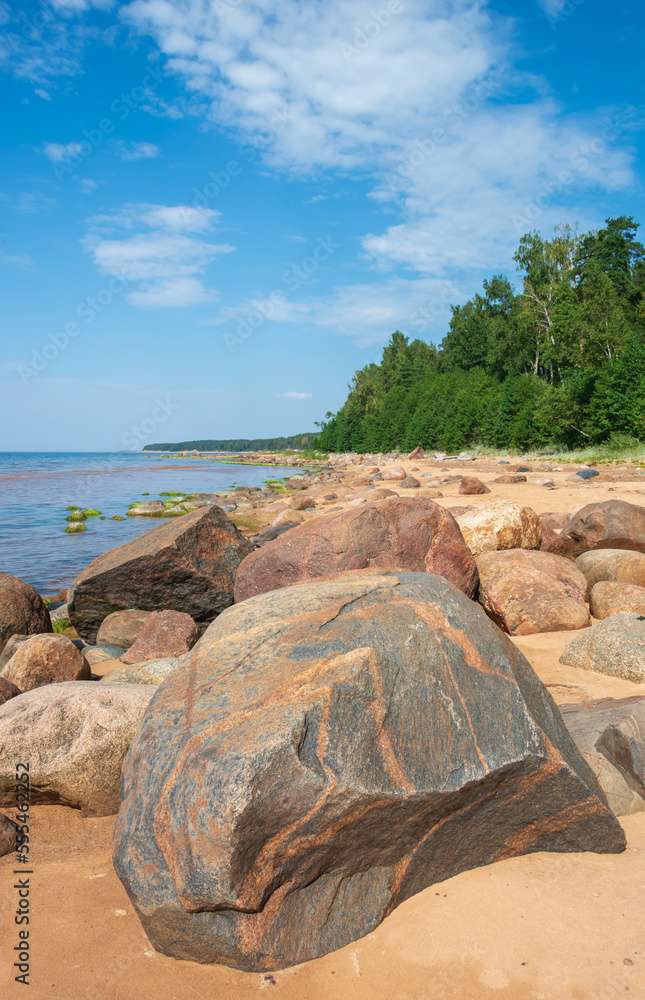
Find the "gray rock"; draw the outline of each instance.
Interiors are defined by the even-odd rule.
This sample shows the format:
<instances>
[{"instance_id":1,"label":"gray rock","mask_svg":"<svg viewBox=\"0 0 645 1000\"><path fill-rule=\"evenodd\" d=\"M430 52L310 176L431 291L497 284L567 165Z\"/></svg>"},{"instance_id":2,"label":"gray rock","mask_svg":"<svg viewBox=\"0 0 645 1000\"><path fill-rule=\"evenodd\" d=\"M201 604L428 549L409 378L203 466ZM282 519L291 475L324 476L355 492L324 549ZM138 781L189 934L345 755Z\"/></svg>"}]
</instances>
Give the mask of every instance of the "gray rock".
<instances>
[{"instance_id":1,"label":"gray rock","mask_svg":"<svg viewBox=\"0 0 645 1000\"><path fill-rule=\"evenodd\" d=\"M597 623L569 643L560 657L560 663L598 672L636 682L645 682L645 616L636 614L622 613Z\"/></svg>"},{"instance_id":2,"label":"gray rock","mask_svg":"<svg viewBox=\"0 0 645 1000\"><path fill-rule=\"evenodd\" d=\"M0 814L0 858L16 850L17 830L15 823L3 814Z\"/></svg>"},{"instance_id":3,"label":"gray rock","mask_svg":"<svg viewBox=\"0 0 645 1000\"><path fill-rule=\"evenodd\" d=\"M596 775L612 811L617 815L626 815L645 810L645 696L622 699L605 699L589 703L559 706L563 719L577 746Z\"/></svg>"}]
</instances>

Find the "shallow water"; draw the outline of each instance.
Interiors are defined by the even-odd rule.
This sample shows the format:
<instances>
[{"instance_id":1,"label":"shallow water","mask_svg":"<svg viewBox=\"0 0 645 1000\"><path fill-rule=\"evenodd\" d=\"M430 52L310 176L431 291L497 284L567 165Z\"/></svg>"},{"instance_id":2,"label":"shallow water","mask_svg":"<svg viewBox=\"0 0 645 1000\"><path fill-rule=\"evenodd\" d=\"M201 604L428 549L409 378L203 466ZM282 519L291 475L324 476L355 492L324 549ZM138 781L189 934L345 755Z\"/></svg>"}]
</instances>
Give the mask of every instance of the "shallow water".
<instances>
[{"instance_id":1,"label":"shallow water","mask_svg":"<svg viewBox=\"0 0 645 1000\"><path fill-rule=\"evenodd\" d=\"M134 453L0 453L0 569L28 581L42 593L53 593L69 585L83 567L98 555L166 522L157 519L127 518L121 522L110 520L113 514L126 515L129 505L146 493L156 500L163 491L220 492L237 485L262 486L267 478L280 478L294 473L293 468L244 466L187 458L168 459L159 455ZM75 535L64 534L68 504L99 509L106 519L88 518L86 532Z\"/></svg>"}]
</instances>

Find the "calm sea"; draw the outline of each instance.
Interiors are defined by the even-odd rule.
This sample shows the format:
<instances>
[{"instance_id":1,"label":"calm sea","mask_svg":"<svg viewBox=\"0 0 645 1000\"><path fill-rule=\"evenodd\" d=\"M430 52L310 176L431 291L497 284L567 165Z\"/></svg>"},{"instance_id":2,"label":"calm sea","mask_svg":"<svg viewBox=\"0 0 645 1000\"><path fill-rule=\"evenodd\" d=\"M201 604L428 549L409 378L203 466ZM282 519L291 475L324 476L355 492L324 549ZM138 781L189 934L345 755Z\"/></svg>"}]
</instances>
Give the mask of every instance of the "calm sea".
<instances>
[{"instance_id":1,"label":"calm sea","mask_svg":"<svg viewBox=\"0 0 645 1000\"><path fill-rule=\"evenodd\" d=\"M126 515L129 504L147 494L156 500L163 491L218 492L238 485L262 486L267 478L279 478L292 474L294 469L221 464L199 459L170 458L142 453L0 453L0 569L28 581L42 593L53 593L70 584L81 569L97 555L163 523L158 520L127 518L119 523L110 519L113 514ZM86 533L72 535L64 534L68 504L99 509L106 519L89 518Z\"/></svg>"}]
</instances>

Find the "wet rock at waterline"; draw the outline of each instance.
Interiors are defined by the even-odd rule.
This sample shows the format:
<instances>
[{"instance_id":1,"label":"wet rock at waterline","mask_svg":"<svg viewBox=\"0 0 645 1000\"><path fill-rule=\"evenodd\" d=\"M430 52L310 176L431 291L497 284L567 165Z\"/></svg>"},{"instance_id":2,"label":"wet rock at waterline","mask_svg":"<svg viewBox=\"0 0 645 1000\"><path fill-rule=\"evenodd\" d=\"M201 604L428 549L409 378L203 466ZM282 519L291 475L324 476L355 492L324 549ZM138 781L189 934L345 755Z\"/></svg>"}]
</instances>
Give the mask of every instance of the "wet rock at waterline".
<instances>
[{"instance_id":1,"label":"wet rock at waterline","mask_svg":"<svg viewBox=\"0 0 645 1000\"><path fill-rule=\"evenodd\" d=\"M69 610L71 620L83 640L94 643L100 624L114 611L135 608L149 611L170 608L187 613L201 626L210 622L233 601L233 582L238 565L252 547L222 511L214 505L176 519L98 557L78 577L70 593Z\"/></svg>"},{"instance_id":2,"label":"wet rock at waterline","mask_svg":"<svg viewBox=\"0 0 645 1000\"><path fill-rule=\"evenodd\" d=\"M400 903L427 886L473 867L532 851L622 851L624 834L602 797L594 775L575 748L551 699L523 656L474 603L440 577L423 573L351 573L263 594L229 609L208 629L179 670L160 687L127 758L123 778L123 800L115 832L115 866L155 948L173 957L257 971L281 968L325 954L370 932Z\"/></svg>"}]
</instances>

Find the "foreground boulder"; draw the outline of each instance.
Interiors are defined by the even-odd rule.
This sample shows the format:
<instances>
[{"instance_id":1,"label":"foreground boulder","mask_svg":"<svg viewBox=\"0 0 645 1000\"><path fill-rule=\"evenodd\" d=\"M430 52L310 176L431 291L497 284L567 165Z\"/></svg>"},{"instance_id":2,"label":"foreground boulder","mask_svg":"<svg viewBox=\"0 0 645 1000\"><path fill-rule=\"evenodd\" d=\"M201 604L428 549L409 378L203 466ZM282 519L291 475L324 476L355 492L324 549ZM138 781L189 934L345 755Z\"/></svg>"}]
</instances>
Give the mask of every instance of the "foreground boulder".
<instances>
[{"instance_id":1,"label":"foreground boulder","mask_svg":"<svg viewBox=\"0 0 645 1000\"><path fill-rule=\"evenodd\" d=\"M45 634L30 637L20 645L15 653L3 670L2 676L14 684L23 692L48 684L67 681L89 680L91 676L90 667L82 653L68 637L58 634Z\"/></svg>"},{"instance_id":2,"label":"foreground boulder","mask_svg":"<svg viewBox=\"0 0 645 1000\"><path fill-rule=\"evenodd\" d=\"M603 581L613 581L645 587L645 554L635 551L605 548L588 551L580 555L576 560L576 565L585 576L588 583L588 592L597 583Z\"/></svg>"},{"instance_id":3,"label":"foreground boulder","mask_svg":"<svg viewBox=\"0 0 645 1000\"><path fill-rule=\"evenodd\" d=\"M131 608L109 614L102 622L98 631L96 639L97 644L127 649L135 642L140 631L152 612Z\"/></svg>"},{"instance_id":4,"label":"foreground boulder","mask_svg":"<svg viewBox=\"0 0 645 1000\"><path fill-rule=\"evenodd\" d=\"M170 522L98 557L78 577L70 594L69 609L71 622L85 641L94 644L99 627L105 618L114 611L135 608L150 610L169 608L186 612L201 626L211 621L233 601L233 581L239 563L252 548L219 507L201 509Z\"/></svg>"},{"instance_id":5,"label":"foreground boulder","mask_svg":"<svg viewBox=\"0 0 645 1000\"><path fill-rule=\"evenodd\" d=\"M161 685L124 765L122 805L115 830L115 866L155 948L178 958L224 964L246 970L276 969L327 953L371 931L401 902L427 886L470 868L531 851L622 851L625 835L602 798L593 773L576 750L551 699L523 656L474 603L442 578L427 574L351 574L267 593L229 609L207 631L179 670Z\"/></svg>"},{"instance_id":6,"label":"foreground boulder","mask_svg":"<svg viewBox=\"0 0 645 1000\"><path fill-rule=\"evenodd\" d=\"M0 858L16 850L17 834L17 829L15 824L4 814L0 814Z\"/></svg>"},{"instance_id":7,"label":"foreground boulder","mask_svg":"<svg viewBox=\"0 0 645 1000\"><path fill-rule=\"evenodd\" d=\"M350 570L377 569L399 569L435 573L444 577L470 596L476 592L477 572L474 559L466 546L452 515L429 499L392 497L307 522L247 556L240 566L235 583L235 599L239 602L255 595L317 577L327 576Z\"/></svg>"},{"instance_id":8,"label":"foreground boulder","mask_svg":"<svg viewBox=\"0 0 645 1000\"><path fill-rule=\"evenodd\" d=\"M562 538L570 542L575 555L594 549L627 549L645 553L645 507L618 500L611 500L587 505L570 518L562 533Z\"/></svg>"},{"instance_id":9,"label":"foreground boulder","mask_svg":"<svg viewBox=\"0 0 645 1000\"><path fill-rule=\"evenodd\" d=\"M645 615L645 587L636 586L615 581L600 581L592 587L590 598L590 606L593 617L597 619L605 619L622 612L630 612Z\"/></svg>"},{"instance_id":10,"label":"foreground boulder","mask_svg":"<svg viewBox=\"0 0 645 1000\"><path fill-rule=\"evenodd\" d=\"M585 602L586 580L582 573L567 559L546 552L521 549L513 549L504 551L483 553L477 559L480 582L479 600L490 617L506 632L512 635L521 635L584 628L590 624L589 612Z\"/></svg>"},{"instance_id":11,"label":"foreground boulder","mask_svg":"<svg viewBox=\"0 0 645 1000\"><path fill-rule=\"evenodd\" d=\"M198 626L188 614L171 610L166 610L152 613L141 629L135 642L120 658L124 664L135 664L170 657L178 657L188 652L197 640L199 633Z\"/></svg>"},{"instance_id":12,"label":"foreground boulder","mask_svg":"<svg viewBox=\"0 0 645 1000\"><path fill-rule=\"evenodd\" d=\"M0 654L8 639L15 634L30 635L53 632L49 613L43 601L33 587L18 578L6 573L0 573Z\"/></svg>"},{"instance_id":13,"label":"foreground boulder","mask_svg":"<svg viewBox=\"0 0 645 1000\"><path fill-rule=\"evenodd\" d=\"M596 624L590 629L570 642L561 655L560 662L567 665L595 671L637 682L645 682L645 616L637 614L621 613Z\"/></svg>"},{"instance_id":14,"label":"foreground boulder","mask_svg":"<svg viewBox=\"0 0 645 1000\"><path fill-rule=\"evenodd\" d=\"M38 688L11 700L0 708L0 806L15 806L15 762L29 759L32 803L61 804L81 809L87 815L110 815L118 810L120 778L123 760L156 687L130 684L110 686L85 682L71 682Z\"/></svg>"},{"instance_id":15,"label":"foreground boulder","mask_svg":"<svg viewBox=\"0 0 645 1000\"><path fill-rule=\"evenodd\" d=\"M485 552L521 548L535 549L539 548L541 540L540 524L538 516L532 509L510 501L496 501L481 507L471 509L457 516L457 521L465 541L471 551L476 555Z\"/></svg>"},{"instance_id":16,"label":"foreground boulder","mask_svg":"<svg viewBox=\"0 0 645 1000\"><path fill-rule=\"evenodd\" d=\"M604 792L610 807L616 815L626 815L645 810L645 696L621 699L605 699L589 703L559 706L563 719L578 748L594 772Z\"/></svg>"}]
</instances>

